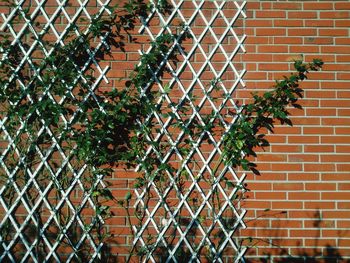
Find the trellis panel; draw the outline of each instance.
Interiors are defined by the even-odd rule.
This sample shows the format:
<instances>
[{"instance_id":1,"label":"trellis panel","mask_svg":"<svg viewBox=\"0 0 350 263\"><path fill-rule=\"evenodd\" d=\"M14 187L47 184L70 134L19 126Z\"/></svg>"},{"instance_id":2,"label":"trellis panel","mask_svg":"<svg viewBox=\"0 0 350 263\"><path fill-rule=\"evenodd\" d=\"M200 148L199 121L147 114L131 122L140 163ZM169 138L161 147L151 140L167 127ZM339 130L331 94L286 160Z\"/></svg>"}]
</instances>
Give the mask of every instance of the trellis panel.
<instances>
[{"instance_id":1,"label":"trellis panel","mask_svg":"<svg viewBox=\"0 0 350 263\"><path fill-rule=\"evenodd\" d=\"M42 112L38 109L20 121L16 131L10 130L8 117L1 112L0 127L1 145L0 168L1 183L0 188L0 230L0 262L74 262L84 260L92 262L101 257L102 244L97 237L96 229L99 224L103 224L102 216L92 217L97 209L90 189L104 188L103 176L97 174L95 182L91 183L88 179L91 174L86 164L79 162L71 151L65 150L64 143L45 122ZM9 82L13 80L23 91L30 89L35 81L42 81L44 69L40 68L38 62L50 56L59 48L68 44L66 37L71 28L83 18L90 23L93 19L109 13L107 7L110 1L96 1L94 12L89 9L90 1L53 1L37 0L31 1L15 1L8 14L1 13L3 21L1 29L8 37L11 48L19 50L20 62L16 68L12 68L13 74L8 76ZM107 34L99 39L94 49L86 48L87 60L74 65L79 74L74 83L89 83L83 74L93 65L96 69L96 78L82 101L95 100L94 91L102 80L107 82L106 73L109 67L101 68L95 56L106 43ZM29 133L26 125L34 113L39 117L39 127L36 135ZM54 104L64 105L67 96L55 97L50 91L50 85L40 97L48 96ZM61 114L58 121L66 126L70 126L80 108L72 116ZM29 166L26 160L29 151L38 162ZM49 141L44 147L35 141L44 136L49 137ZM63 83L72 97L76 96L75 87ZM27 138L30 140L32 149L23 148L22 141ZM2 56L0 63L5 63L9 50L1 50ZM74 33L77 38L86 32L75 29ZM12 106L19 106L23 98L19 98ZM34 100L29 94L26 99L30 102ZM62 177L66 177L68 183L62 183ZM29 77L29 81L23 73L24 71ZM74 7L69 6L73 3Z\"/></svg>"},{"instance_id":2,"label":"trellis panel","mask_svg":"<svg viewBox=\"0 0 350 263\"><path fill-rule=\"evenodd\" d=\"M241 246L241 241L235 234L239 228L246 228L243 219L246 212L240 205L239 199L244 193L244 174L237 173L230 166L217 164L222 154L223 136L236 121L237 114L230 114L230 111L239 112L241 108L234 102L235 89L244 87L243 77L245 72L240 55L245 52L243 44L246 36L242 31L242 18L246 17L244 10L246 2L228 1L173 1L171 12L162 12L155 8L143 22L140 32L144 32L154 41L163 34L176 32L177 36L168 54L164 54L164 60L159 63L159 68L153 72L154 79L144 89L144 94L150 90L159 91L162 95L157 102L159 111L154 111L146 120L156 126L148 140L169 145L165 150L158 149L151 144L142 158L157 158L160 164L171 164L175 169L167 169L164 176L169 183L164 186L157 180L150 179L146 187L135 190L136 199L135 210L144 210L145 216L139 226L134 226L135 237L133 244L144 262L200 262L205 259L211 262L224 262L224 257L234 258L235 262L243 261L246 248ZM173 128L181 124L188 128L197 123L203 126L209 123L221 127L219 135L211 130L204 130L197 136L186 134L185 129ZM184 103L188 103L188 110L186 114L180 110ZM168 60L172 54L177 54L176 64ZM186 173L185 188L178 182L184 179L182 175ZM161 77L164 71L169 73L171 77ZM182 147L189 147L188 152L184 154ZM139 53L150 53L151 47ZM226 182L232 182L234 187L228 187ZM219 200L214 208L216 197Z\"/></svg>"}]
</instances>

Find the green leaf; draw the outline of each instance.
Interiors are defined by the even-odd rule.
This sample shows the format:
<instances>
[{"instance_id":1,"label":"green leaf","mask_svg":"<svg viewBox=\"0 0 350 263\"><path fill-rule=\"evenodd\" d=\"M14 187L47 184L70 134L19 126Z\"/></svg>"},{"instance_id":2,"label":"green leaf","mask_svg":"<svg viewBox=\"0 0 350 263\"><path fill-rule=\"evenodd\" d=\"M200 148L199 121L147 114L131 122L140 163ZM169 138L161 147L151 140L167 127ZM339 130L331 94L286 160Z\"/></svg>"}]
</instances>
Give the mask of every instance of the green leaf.
<instances>
[{"instance_id":1,"label":"green leaf","mask_svg":"<svg viewBox=\"0 0 350 263\"><path fill-rule=\"evenodd\" d=\"M130 200L132 196L130 191L128 191L125 196L124 198L127 202L128 201Z\"/></svg>"}]
</instances>

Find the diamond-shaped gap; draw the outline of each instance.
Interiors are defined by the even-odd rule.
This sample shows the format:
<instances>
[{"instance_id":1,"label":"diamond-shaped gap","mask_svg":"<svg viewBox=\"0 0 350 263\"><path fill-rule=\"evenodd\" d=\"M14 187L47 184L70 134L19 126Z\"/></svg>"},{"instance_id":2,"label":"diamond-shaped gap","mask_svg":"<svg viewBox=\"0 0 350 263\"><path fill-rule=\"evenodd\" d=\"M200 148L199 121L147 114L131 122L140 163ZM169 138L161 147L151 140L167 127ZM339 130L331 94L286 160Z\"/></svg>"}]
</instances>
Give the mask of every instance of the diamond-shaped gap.
<instances>
[{"instance_id":1,"label":"diamond-shaped gap","mask_svg":"<svg viewBox=\"0 0 350 263\"><path fill-rule=\"evenodd\" d=\"M208 257L212 260L210 261L216 262L219 257L223 256L218 254L218 251L221 245L225 240L225 237L221 227L217 220L213 221L209 231L207 232L208 238L203 245L206 246L210 246L211 249L209 250ZM210 239L210 244L209 242Z\"/></svg>"},{"instance_id":2,"label":"diamond-shaped gap","mask_svg":"<svg viewBox=\"0 0 350 263\"><path fill-rule=\"evenodd\" d=\"M168 98L171 102L169 106L167 107L174 108L178 105L177 104L182 100L180 100L183 96L184 93L183 88L183 84L182 79L172 79L168 81L167 81L163 87L164 90L168 97Z\"/></svg>"},{"instance_id":3,"label":"diamond-shaped gap","mask_svg":"<svg viewBox=\"0 0 350 263\"><path fill-rule=\"evenodd\" d=\"M15 80L18 84L16 85L21 86L22 83L22 85L27 86L33 74L30 68L32 68L31 67L28 61L28 58L25 58L25 56L30 47L29 45L25 44L24 44L19 40L18 44L14 45L13 48L15 51L11 53L8 57L9 60L14 61L21 61L20 63L16 64L17 68L13 71L17 73L12 75L8 77L10 78L14 76L16 76Z\"/></svg>"},{"instance_id":4,"label":"diamond-shaped gap","mask_svg":"<svg viewBox=\"0 0 350 263\"><path fill-rule=\"evenodd\" d=\"M244 65L242 62L242 58L240 53L238 53L227 66L223 69L221 77L221 81L227 92L230 92L236 90L240 91L243 86L242 87L243 82L242 79L244 71Z\"/></svg>"},{"instance_id":5,"label":"diamond-shaped gap","mask_svg":"<svg viewBox=\"0 0 350 263\"><path fill-rule=\"evenodd\" d=\"M203 91L203 88L206 96L208 91L209 93L209 90L213 89L213 85L217 83L216 80L217 82L216 76L217 76L216 72L213 72L211 67L210 64L203 63L199 65L202 70L198 76L198 80L196 81L200 81L202 85L200 87Z\"/></svg>"},{"instance_id":6,"label":"diamond-shaped gap","mask_svg":"<svg viewBox=\"0 0 350 263\"><path fill-rule=\"evenodd\" d=\"M213 180L218 176L219 176L222 170L225 169L225 166L222 159L221 160L221 155L216 148L215 146L214 148L214 143L210 140L209 142L213 144L211 145L210 143L210 149L214 149L209 154L209 156L207 160L208 161L208 165L206 168L206 174L207 172L209 177ZM210 158L210 162L209 160Z\"/></svg>"},{"instance_id":7,"label":"diamond-shaped gap","mask_svg":"<svg viewBox=\"0 0 350 263\"><path fill-rule=\"evenodd\" d=\"M213 56L211 58L211 67L210 67L212 71L214 71L217 76L222 70L223 70L226 63L227 59L224 52L219 48L217 48Z\"/></svg>"},{"instance_id":8,"label":"diamond-shaped gap","mask_svg":"<svg viewBox=\"0 0 350 263\"><path fill-rule=\"evenodd\" d=\"M9 250L10 253L12 257L16 258L18 260L22 260L27 250L26 246L24 245L24 241L23 241L19 238L17 238ZM16 262L18 262L17 260Z\"/></svg>"},{"instance_id":9,"label":"diamond-shaped gap","mask_svg":"<svg viewBox=\"0 0 350 263\"><path fill-rule=\"evenodd\" d=\"M174 254L174 258L178 261L176 262L193 262L191 260L193 256L191 251L189 247L188 246L185 241L181 241L181 242L177 248ZM192 245L191 243L190 245Z\"/></svg>"},{"instance_id":10,"label":"diamond-shaped gap","mask_svg":"<svg viewBox=\"0 0 350 263\"><path fill-rule=\"evenodd\" d=\"M96 217L95 213L99 213L99 209L104 209L104 207L102 206L98 208L93 208L95 207L91 206L90 202L87 202L85 206L83 207L82 211L79 215L82 221L82 225L80 225L81 231L81 236L79 241L84 239L84 243L80 243L77 247L79 246L80 248L87 245L90 247L91 252L93 252L97 246L101 241L102 236L106 233L102 232L104 231L102 227L103 222L100 217ZM91 210L92 214L90 216L90 212Z\"/></svg>"},{"instance_id":11,"label":"diamond-shaped gap","mask_svg":"<svg viewBox=\"0 0 350 263\"><path fill-rule=\"evenodd\" d=\"M161 142L164 138L166 140L165 132L166 132L163 128L163 124L166 123L169 117L168 112L167 112L163 114L159 114L157 119L155 118L152 119L152 124L150 132L148 134L151 138L155 140L157 137Z\"/></svg>"},{"instance_id":12,"label":"diamond-shaped gap","mask_svg":"<svg viewBox=\"0 0 350 263\"><path fill-rule=\"evenodd\" d=\"M96 190L98 190L99 186L98 182L100 181L99 176L97 172L90 170L92 169L86 168L80 175L77 181L77 184L74 189L71 193L70 198L70 200L74 206L77 206L82 207L82 201L85 199L86 195ZM87 215L93 215L94 211L89 209L92 207L89 207L86 209ZM77 175L72 175L77 178Z\"/></svg>"},{"instance_id":13,"label":"diamond-shaped gap","mask_svg":"<svg viewBox=\"0 0 350 263\"><path fill-rule=\"evenodd\" d=\"M42 14L46 13L49 20L49 22L43 15L38 18L42 20L41 24L42 23L45 23L45 27L46 31L42 31L42 32L47 38L46 40L50 41L51 43L52 44L56 42L57 38L56 34L61 35L64 30L70 26L70 23L66 17L65 18L64 10L65 8L67 12L67 7L61 8L59 7L57 2L57 4L47 5L42 6L41 10ZM44 44L49 44L48 46L49 48L50 43L46 43Z\"/></svg>"},{"instance_id":14,"label":"diamond-shaped gap","mask_svg":"<svg viewBox=\"0 0 350 263\"><path fill-rule=\"evenodd\" d=\"M158 206L157 210L153 212L154 206L158 203L154 201L153 205L150 205L151 201L145 202L145 203L146 207L139 207L138 210L140 215L144 213L148 214L149 213L154 213L154 216L150 217L151 216L142 217L142 222L139 222L138 227L138 231L143 230L140 237L144 243L140 242L141 247L135 247L139 250L140 254L142 251L146 252L156 248L156 243L164 245L163 236L159 236L159 232L163 229L165 221L167 218L167 214L163 207ZM163 223L158 224L162 221ZM157 241L158 237L160 239Z\"/></svg>"},{"instance_id":15,"label":"diamond-shaped gap","mask_svg":"<svg viewBox=\"0 0 350 263\"><path fill-rule=\"evenodd\" d=\"M85 231L82 227L77 220L74 220L72 224L67 228L65 228L66 232L62 241L58 243L58 246L56 250L58 255L62 258L62 261L67 260L69 257L73 257L73 261L78 260L84 260L88 261L91 259L91 255L94 254L95 250L91 245L90 240L84 237ZM82 243L79 245L77 244Z\"/></svg>"},{"instance_id":16,"label":"diamond-shaped gap","mask_svg":"<svg viewBox=\"0 0 350 263\"><path fill-rule=\"evenodd\" d=\"M16 230L13 225L11 218L14 218L15 223L18 228L19 226L16 222L16 215L21 214L19 213L24 213L23 209L24 208L19 205L18 200L19 197L17 192L13 184L14 183L8 183L6 186L5 190L3 191L1 195L2 203L5 203L1 207L3 211L4 212L0 214L1 226L1 235L3 239L7 244L13 240L15 233L16 235Z\"/></svg>"},{"instance_id":17,"label":"diamond-shaped gap","mask_svg":"<svg viewBox=\"0 0 350 263\"><path fill-rule=\"evenodd\" d=\"M169 256L168 249L173 249L175 245L176 246L178 242L180 237L180 233L178 231L177 226L177 222L174 224L172 221L166 230L163 235L164 240L159 243L153 254L155 257L159 258L159 262L164 262L164 258L166 260ZM172 220L169 218L160 218L160 225L163 227L167 226L169 221ZM164 242L168 245L165 248L164 243Z\"/></svg>"},{"instance_id":18,"label":"diamond-shaped gap","mask_svg":"<svg viewBox=\"0 0 350 263\"><path fill-rule=\"evenodd\" d=\"M47 167L42 163L37 163L39 164L35 164L35 166L31 167L33 174L35 177L33 181L33 184L35 188L38 192L38 198L42 197L43 196L43 192L51 185L52 179L51 171L47 169ZM38 200L35 201L38 202Z\"/></svg>"},{"instance_id":19,"label":"diamond-shaped gap","mask_svg":"<svg viewBox=\"0 0 350 263\"><path fill-rule=\"evenodd\" d=\"M78 252L79 256L88 259L89 253L94 252L91 247L90 241L84 237L86 232L89 231L91 222L91 215L93 212L89 205L80 209L79 214L75 210L80 206L75 203L78 198L74 198L74 192L71 192L69 197L64 199L63 205L60 206L58 210L60 216L59 220L59 224L54 229L56 232L56 239L55 244L57 247L56 251L60 256L62 255L63 259L67 257L73 253L74 246ZM83 243L78 246L79 242L83 239ZM73 203L74 207L72 207L68 202Z\"/></svg>"},{"instance_id":20,"label":"diamond-shaped gap","mask_svg":"<svg viewBox=\"0 0 350 263\"><path fill-rule=\"evenodd\" d=\"M32 231L36 233L29 244L32 245L35 241L34 252L37 248L42 257L46 256L46 251L49 251L56 240L57 236L57 229L55 232L56 225L50 219L50 222L47 222L52 214L52 207L45 202L46 201L42 201L36 200L36 208L33 215L38 224L37 223ZM34 226L34 225L29 222L28 224Z\"/></svg>"},{"instance_id":21,"label":"diamond-shaped gap","mask_svg":"<svg viewBox=\"0 0 350 263\"><path fill-rule=\"evenodd\" d=\"M79 83L74 85L68 79L68 82L65 82L56 78L57 74L65 67L65 57L62 56L49 64L46 65L45 69L43 69L41 73L44 77L44 82L49 91L47 95L48 100L50 100L53 105L63 105L60 107L56 107L61 111L56 114L58 119L57 123L62 123L62 116L68 115L67 119L69 120L70 118L77 109L76 105L75 107L76 102L74 99L74 94L71 90L73 89L80 90ZM75 95L79 93L78 91L75 91Z\"/></svg>"},{"instance_id":22,"label":"diamond-shaped gap","mask_svg":"<svg viewBox=\"0 0 350 263\"><path fill-rule=\"evenodd\" d=\"M192 172L194 176L194 178L197 178L201 176L200 172L202 167L204 166L204 163L202 159L198 153L199 152L194 152L194 153L191 157L187 164L189 168Z\"/></svg>"},{"instance_id":23,"label":"diamond-shaped gap","mask_svg":"<svg viewBox=\"0 0 350 263\"><path fill-rule=\"evenodd\" d=\"M191 193L192 198L187 199L195 217L193 218L189 218L186 227L186 238L190 243L193 250L198 251L201 249L200 247L208 227L210 223L211 218L209 213L209 209L206 204L207 203L203 198L202 194L200 194L197 188ZM200 184L204 192L207 191L206 187L209 187L207 183L202 181Z\"/></svg>"},{"instance_id":24,"label":"diamond-shaped gap","mask_svg":"<svg viewBox=\"0 0 350 263\"><path fill-rule=\"evenodd\" d=\"M172 106L177 109L178 109L178 113L184 113L189 107L189 99L193 99L192 89L191 85L192 81L190 78L184 79L182 78L181 74L186 74L190 72L181 72L178 77L174 78L173 83L174 88L172 89L176 93L170 94L170 100L173 94L177 99L175 100L177 101L172 101ZM184 63L181 67L182 67L186 66L185 65ZM185 69L189 71L189 67Z\"/></svg>"},{"instance_id":25,"label":"diamond-shaped gap","mask_svg":"<svg viewBox=\"0 0 350 263\"><path fill-rule=\"evenodd\" d=\"M167 33L167 34L171 33L172 35L179 36L179 35L183 28L184 24L184 22L179 13L174 10L174 8L171 9L171 10L163 12L162 13L160 16L160 21L163 21L164 23L169 22L163 28L164 30L162 34Z\"/></svg>"},{"instance_id":26,"label":"diamond-shaped gap","mask_svg":"<svg viewBox=\"0 0 350 263\"><path fill-rule=\"evenodd\" d=\"M178 1L174 1L176 5L177 7L178 5L178 9L176 12L176 16L174 17L179 18L180 22L182 23L186 22L187 25L188 20L189 20L193 13L193 5L191 5L190 1L180 1L176 0ZM182 19L181 16L182 15L183 18ZM184 19L185 21L182 20Z\"/></svg>"},{"instance_id":27,"label":"diamond-shaped gap","mask_svg":"<svg viewBox=\"0 0 350 263\"><path fill-rule=\"evenodd\" d=\"M184 204L180 207L176 220L183 233L189 228L190 224L192 224L194 219L193 219L191 214L195 214L199 208L203 200L201 194L196 187L188 190L188 191L192 191L190 193L186 193L187 197ZM186 182L190 185L191 184L192 184L191 180Z\"/></svg>"},{"instance_id":28,"label":"diamond-shaped gap","mask_svg":"<svg viewBox=\"0 0 350 263\"><path fill-rule=\"evenodd\" d=\"M228 206L224 209L226 210L220 215L220 221L223 229L225 229L228 234L231 231L235 231L238 225L237 225L240 220L236 215L239 211L239 208L237 208ZM238 210L238 211L234 211L237 210Z\"/></svg>"},{"instance_id":29,"label":"diamond-shaped gap","mask_svg":"<svg viewBox=\"0 0 350 263\"><path fill-rule=\"evenodd\" d=\"M43 125L45 124L41 124L42 128L38 129L40 131L35 139L35 143L36 145L39 149L42 155L45 156L49 154L52 150L51 149L54 143L53 139L52 139L51 135L45 127ZM35 155L39 158L40 154L37 150L35 153ZM48 118L52 117L47 115ZM40 128L39 124L38 125Z\"/></svg>"},{"instance_id":30,"label":"diamond-shaped gap","mask_svg":"<svg viewBox=\"0 0 350 263\"><path fill-rule=\"evenodd\" d=\"M180 103L177 107L178 108L177 112L181 118L182 122L183 126L184 125L182 129L185 130L185 126L188 126L189 123L192 122L193 116L195 116L196 113L195 104L194 104L197 97L194 96L192 92L191 92L184 96L183 96Z\"/></svg>"},{"instance_id":31,"label":"diamond-shaped gap","mask_svg":"<svg viewBox=\"0 0 350 263\"><path fill-rule=\"evenodd\" d=\"M220 113L222 117L220 120L223 126L225 123L227 127L231 126L236 120L237 117L240 112L240 107L244 101L244 99L238 99L232 98L228 100L227 100L224 106L221 110ZM235 95L234 95L235 97L237 96Z\"/></svg>"},{"instance_id":32,"label":"diamond-shaped gap","mask_svg":"<svg viewBox=\"0 0 350 263\"><path fill-rule=\"evenodd\" d=\"M241 53L241 56L244 54L242 50L239 45L240 45L240 41L242 40L242 36L238 35L239 36L235 35L237 30L236 28L234 32L230 31L228 31L226 35L224 37L221 43L221 47L218 50L223 53L224 52L226 53L228 57L231 57L234 52ZM236 60L234 64L236 67L236 64L240 63L241 64L243 62L242 57L239 59L241 60ZM238 70L242 67L237 65L237 68Z\"/></svg>"},{"instance_id":33,"label":"diamond-shaped gap","mask_svg":"<svg viewBox=\"0 0 350 263\"><path fill-rule=\"evenodd\" d=\"M145 29L147 33L150 36L154 38L156 38L158 34L162 29L164 26L158 14L155 14L152 18L152 19L148 21L148 24L146 28Z\"/></svg>"},{"instance_id":34,"label":"diamond-shaped gap","mask_svg":"<svg viewBox=\"0 0 350 263\"><path fill-rule=\"evenodd\" d=\"M15 170L17 170L21 164L21 160L20 162L21 156L18 156L18 154L15 149L16 146L15 146L12 144L10 148L8 150L5 156L3 156L4 166L5 164L6 168L11 175ZM23 174L17 171L16 174L14 181L15 180L20 179ZM20 171L22 171L23 167Z\"/></svg>"},{"instance_id":35,"label":"diamond-shaped gap","mask_svg":"<svg viewBox=\"0 0 350 263\"><path fill-rule=\"evenodd\" d=\"M15 210L14 208L13 212L8 214L6 220L3 221L1 225L2 226L1 231L1 237L4 243L8 248L10 244L12 242L13 242L12 249L19 241L17 236L15 239L17 232L16 228L20 228L18 227L20 226L16 217L16 207L18 210L18 205L15 205ZM11 208L10 204L7 208ZM4 217L7 214L3 214ZM0 219L3 220L3 218Z\"/></svg>"},{"instance_id":36,"label":"diamond-shaped gap","mask_svg":"<svg viewBox=\"0 0 350 263\"><path fill-rule=\"evenodd\" d=\"M200 71L199 70L202 66L207 61L206 58L207 58L206 55L208 50L208 46L201 44L201 46L195 47L192 43L191 48L189 48L189 52L191 52L191 56L188 59L195 71L196 72Z\"/></svg>"},{"instance_id":37,"label":"diamond-shaped gap","mask_svg":"<svg viewBox=\"0 0 350 263\"><path fill-rule=\"evenodd\" d=\"M221 9L221 16L226 17L226 18L230 24L232 18L237 17L233 25L233 28L242 28L243 30L244 25L244 21L242 13L238 10L235 2L233 1L226 1L225 6L225 7ZM240 6L244 3L242 3L238 5Z\"/></svg>"},{"instance_id":38,"label":"diamond-shaped gap","mask_svg":"<svg viewBox=\"0 0 350 263\"><path fill-rule=\"evenodd\" d=\"M90 9L90 5L88 5L82 9L80 9L80 4L77 3L78 7L77 8L73 7L65 8L65 12L62 12L60 17L62 26L63 25L67 25L68 24L64 22L67 20L68 22L67 15L71 21L77 14L78 9L79 11L79 17L75 20L74 24L76 25L80 32L85 32L91 22L91 18L93 17L97 17L98 13L100 11L97 7L92 7Z\"/></svg>"},{"instance_id":39,"label":"diamond-shaped gap","mask_svg":"<svg viewBox=\"0 0 350 263\"><path fill-rule=\"evenodd\" d=\"M208 133L205 133L202 138L200 143L197 147L197 151L199 151L203 157L206 163L208 163L210 159L211 161L212 156L216 150L216 146L215 143L209 135Z\"/></svg>"},{"instance_id":40,"label":"diamond-shaped gap","mask_svg":"<svg viewBox=\"0 0 350 263\"><path fill-rule=\"evenodd\" d=\"M82 172L83 174L84 165L83 161L77 159L75 155L70 156L72 157L68 157L69 161L69 163L62 159L62 162L56 171L55 180L57 180L57 186L55 183L55 187L57 187L60 189L65 190L70 189L76 185L78 177Z\"/></svg>"},{"instance_id":41,"label":"diamond-shaped gap","mask_svg":"<svg viewBox=\"0 0 350 263\"><path fill-rule=\"evenodd\" d=\"M167 132L171 138L173 142L176 141L176 140L181 132L182 132L183 122L181 118L178 118L177 116L170 121L172 122L169 122L169 126L167 128ZM171 143L170 140L169 143Z\"/></svg>"},{"instance_id":42,"label":"diamond-shaped gap","mask_svg":"<svg viewBox=\"0 0 350 263\"><path fill-rule=\"evenodd\" d=\"M228 55L230 59L231 60L227 61L227 66L223 68L222 69L224 75L228 70L229 70L233 71L235 75L230 77L232 78L230 79L236 80L244 69L245 69L244 57L244 53L237 45L231 52L231 49L229 54L228 52Z\"/></svg>"},{"instance_id":43,"label":"diamond-shaped gap","mask_svg":"<svg viewBox=\"0 0 350 263\"><path fill-rule=\"evenodd\" d=\"M60 151L57 144L55 147L51 149L51 152L47 155L46 164L50 167L47 169L49 169L53 172L51 173L57 174L60 169L63 169L62 173L67 175L67 171L65 169L69 168L67 166L63 167L64 165L65 160ZM69 151L67 148L66 152L66 156L69 156ZM60 148L61 149L65 147L61 147L67 142L63 142Z\"/></svg>"}]
</instances>

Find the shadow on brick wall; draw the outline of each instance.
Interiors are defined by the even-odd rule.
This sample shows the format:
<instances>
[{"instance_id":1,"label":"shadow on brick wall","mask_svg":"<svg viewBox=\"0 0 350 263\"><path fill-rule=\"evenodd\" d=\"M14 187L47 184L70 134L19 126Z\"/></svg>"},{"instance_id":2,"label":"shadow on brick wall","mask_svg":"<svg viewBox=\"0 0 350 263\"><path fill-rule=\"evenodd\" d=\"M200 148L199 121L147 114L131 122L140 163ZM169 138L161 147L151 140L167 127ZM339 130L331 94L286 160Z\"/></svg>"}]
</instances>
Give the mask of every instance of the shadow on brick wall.
<instances>
[{"instance_id":1,"label":"shadow on brick wall","mask_svg":"<svg viewBox=\"0 0 350 263\"><path fill-rule=\"evenodd\" d=\"M266 251L272 250L276 253L269 252L261 252L265 256L258 256L248 255L246 262L253 263L253 262L272 263L276 262L277 263L350 263L349 255L343 255L340 249L334 246L334 244L325 243L321 234L324 228L322 227L325 223L321 216L321 212L319 209L313 216L314 220L312 224L313 230L317 230L317 235L313 238L313 242L307 246L302 244L303 237L300 237L301 240L296 242L296 245L292 247L290 252L290 247L280 245L275 241L278 239L288 239L288 237L283 236L282 231L284 222L280 220L280 227L276 230L272 230L271 236L274 237L269 240L268 238L252 238L253 242L256 241L255 247L259 247L260 244L265 244L265 246L258 249L262 251L266 248ZM350 236L350 230L346 230L347 236ZM332 230L336 230L333 227Z\"/></svg>"}]
</instances>

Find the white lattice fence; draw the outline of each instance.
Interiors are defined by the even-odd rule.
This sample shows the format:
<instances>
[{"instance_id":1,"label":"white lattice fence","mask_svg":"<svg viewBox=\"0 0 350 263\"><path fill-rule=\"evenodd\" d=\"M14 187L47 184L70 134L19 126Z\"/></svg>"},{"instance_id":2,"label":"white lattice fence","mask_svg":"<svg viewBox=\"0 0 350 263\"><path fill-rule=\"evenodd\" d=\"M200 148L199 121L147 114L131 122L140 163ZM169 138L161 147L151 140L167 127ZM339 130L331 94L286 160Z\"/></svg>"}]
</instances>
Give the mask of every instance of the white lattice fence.
<instances>
[{"instance_id":1,"label":"white lattice fence","mask_svg":"<svg viewBox=\"0 0 350 263\"><path fill-rule=\"evenodd\" d=\"M63 80L56 82L56 77L63 69L59 65L65 63L76 50L68 50L67 57L62 57L59 63L44 60L70 43L71 38L78 38L85 34L92 20L109 13L108 7L109 1L96 1L93 9L89 1L52 1L36 0L34 1L16 1L13 7L9 7L9 13L1 14L3 21L1 28L8 41L6 50L2 47L1 69L8 67L11 75L1 77L9 83L0 87L3 94L18 90L21 95L6 102L2 102L0 120L1 151L0 162L0 230L0 262L79 262L83 260L91 262L100 258L103 244L100 240L100 227L103 223L102 217L96 212L97 208L92 195L92 191L104 186L101 175L94 173L95 167L90 168L77 159L74 153L74 144L69 151L65 141L57 131L57 127L69 127L76 119L82 108L73 108L73 113L68 111L55 116L56 125L48 125L46 121L49 108L37 108L24 117L19 118L14 125L5 113L3 108L21 111L26 106L46 100L53 109L61 107L69 109L70 102L80 96L81 103L99 103L94 92L102 80L107 81L106 74L108 67L102 69L95 57L98 52L107 45L105 41L107 34L98 39L93 49L85 46L85 59L73 63L72 69L77 72L76 79L69 83ZM96 77L92 82L84 76L92 66L96 69ZM48 83L35 97L31 92L37 83ZM65 89L62 95L53 92L57 85ZM78 90L79 86L88 86L88 91L81 95ZM51 79L44 79L50 72L54 72ZM16 57L12 57L11 51L16 51ZM82 20L85 26L77 27ZM90 180L93 176L97 180ZM17 64L12 63L16 59Z\"/></svg>"},{"instance_id":2,"label":"white lattice fence","mask_svg":"<svg viewBox=\"0 0 350 263\"><path fill-rule=\"evenodd\" d=\"M244 192L243 181L245 176L220 163L223 145L222 135L233 125L239 108L234 101L234 91L245 85L242 79L245 72L241 59L245 37L240 20L245 17L244 8L246 2L226 1L176 1L172 0L170 9L164 13L154 8L147 19L142 19L142 29L153 40L165 33L176 34L176 40L153 74L155 78L149 83L157 83L143 88L145 93L150 89L162 94L157 101L158 109L145 120L153 125L150 139L165 146L161 149L150 145L142 159L156 157L161 166L167 164L162 171L167 179L163 182L151 179L145 188L136 190L136 210L145 212L140 226L134 226L135 237L133 243L143 261L162 262L187 262L204 260L223 262L225 256L242 262L245 251L235 234L240 227L245 227L243 220L245 212L239 205L239 201ZM103 178L96 170L78 159L74 150L67 150L65 142L55 127L45 122L45 113L38 108L13 125L1 109L0 131L1 139L0 174L1 178L0 199L0 252L0 261L21 262L39 262L48 261L65 262L85 260L92 262L101 257L102 242L100 237L103 220L94 201L93 191L104 187ZM74 124L85 103L95 104L103 110L95 91L102 80L106 80L107 67L102 70L96 57L99 51L107 46L106 40L108 33L100 37L93 48L85 47L85 61L74 64L74 70L79 73L72 85L64 81L59 83L67 91L62 95L53 94L55 78L47 85L38 98L29 94L36 82L45 82L44 75L48 69L40 66L40 62L70 43L70 33L79 38L85 32L75 25L80 21L90 21L108 13L109 2L97 1L93 9L90 1L65 1L46 1L34 0L27 11L28 1L18 1L8 14L2 14L3 23L1 29L7 34L10 48L17 51L19 63L11 66L11 74L7 80L22 91L22 96L0 106L20 110L23 104L47 100L49 105L64 106L80 96L81 106L74 109L73 113L60 113L56 118L63 128ZM93 81L86 78L85 73L92 67L96 70ZM2 49L2 66L12 57ZM34 118L36 122L35 133L27 128ZM50 70L59 73L60 68L52 64ZM5 85L1 91L11 93L10 86ZM87 88L83 94L77 89L79 85Z\"/></svg>"},{"instance_id":3,"label":"white lattice fence","mask_svg":"<svg viewBox=\"0 0 350 263\"><path fill-rule=\"evenodd\" d=\"M235 121L239 109L234 100L234 90L244 86L243 77L245 72L240 55L245 52L243 44L246 37L242 31L242 19L246 16L244 10L245 2L227 1L172 1L171 12L161 12L155 8L144 21L141 28L153 41L164 34L176 34L176 39L169 52L153 73L155 85L150 85L144 88L145 94L150 90L161 92L162 96L157 101L158 108L148 117L147 122L153 125L149 140L153 141L142 158L157 158L160 164L164 164L163 176L167 179L163 181L155 175L149 175L150 179L146 187L135 190L136 198L135 209L144 214L141 224L134 227L135 236L133 245L145 262L199 262L206 259L212 262L224 262L226 257L236 262L243 261L246 248L242 247L239 238L234 235L240 227L245 227L243 220L246 210L240 207L240 198L244 193L243 181L246 175L240 175L230 167L220 163L223 145L223 135ZM163 150L154 146L160 142L164 145ZM151 46L143 52L150 53ZM196 131L199 126L203 128Z\"/></svg>"}]
</instances>

